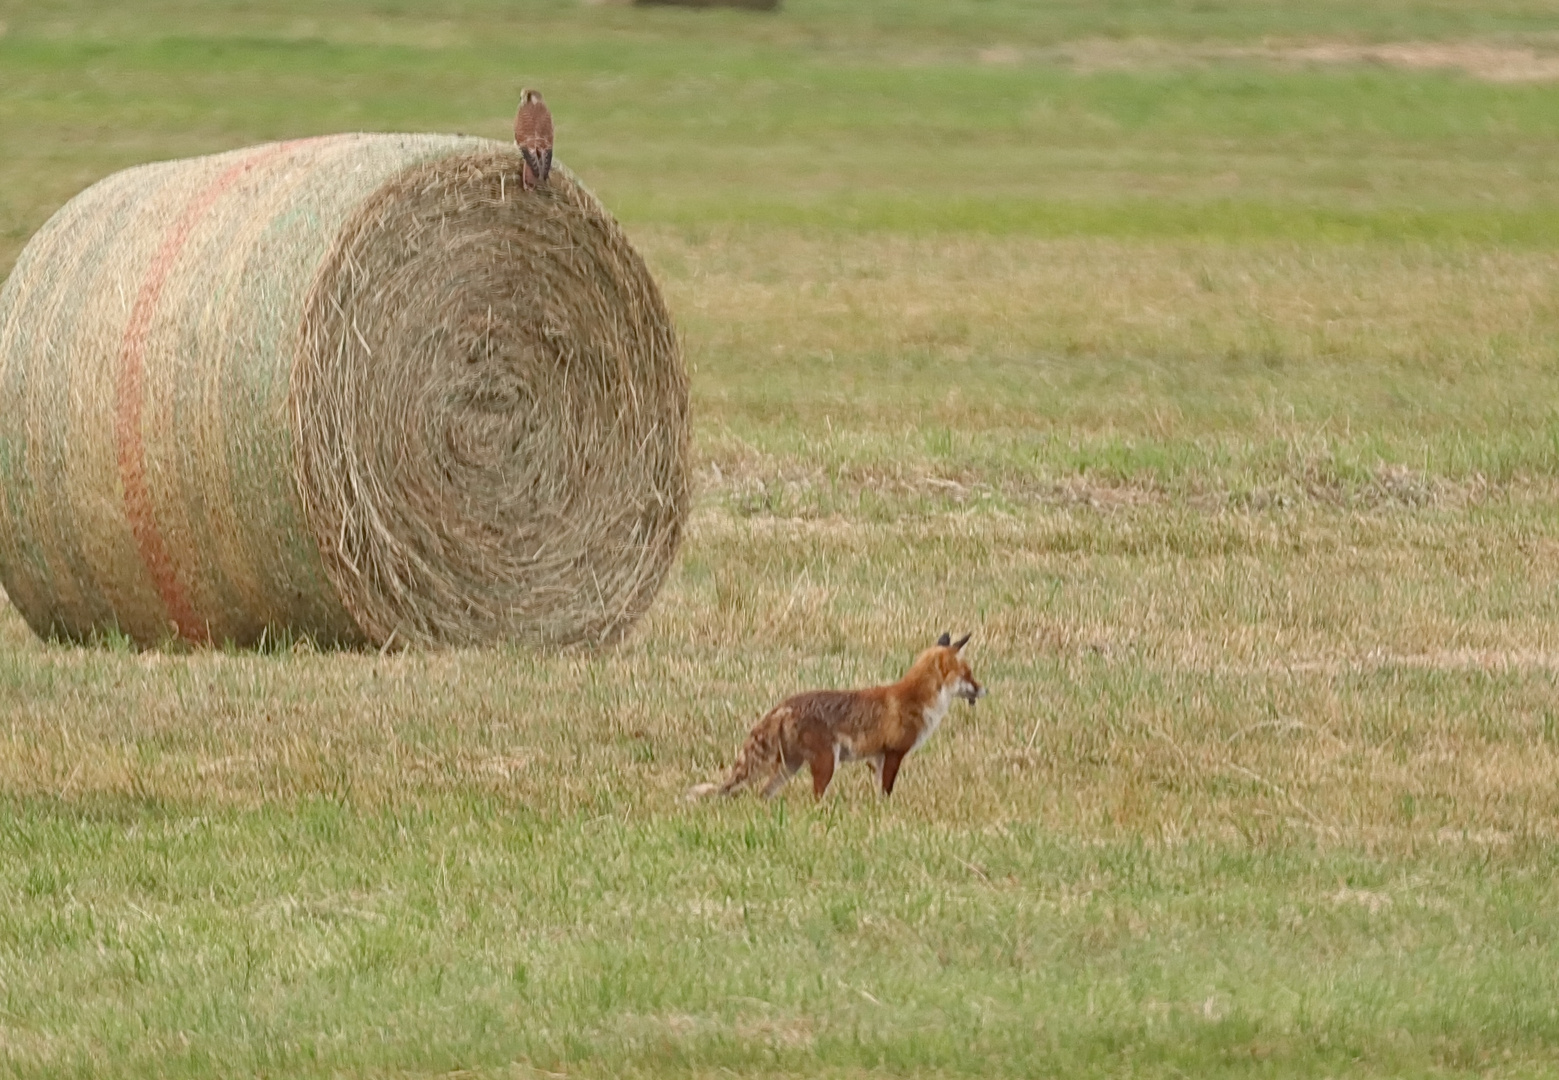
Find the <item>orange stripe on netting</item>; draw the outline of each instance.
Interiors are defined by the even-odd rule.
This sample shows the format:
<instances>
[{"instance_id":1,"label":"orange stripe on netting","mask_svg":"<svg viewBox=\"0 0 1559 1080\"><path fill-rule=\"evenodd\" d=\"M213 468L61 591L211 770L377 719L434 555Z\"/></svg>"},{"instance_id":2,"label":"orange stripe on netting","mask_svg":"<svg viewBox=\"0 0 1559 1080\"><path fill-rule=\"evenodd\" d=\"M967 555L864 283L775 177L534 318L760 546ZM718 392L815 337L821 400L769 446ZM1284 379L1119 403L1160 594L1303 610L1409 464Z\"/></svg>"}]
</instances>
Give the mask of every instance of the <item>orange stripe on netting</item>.
<instances>
[{"instance_id":1,"label":"orange stripe on netting","mask_svg":"<svg viewBox=\"0 0 1559 1080\"><path fill-rule=\"evenodd\" d=\"M179 637L192 642L208 641L207 625L192 608L186 588L177 575L156 520L154 504L147 484L143 423L145 350L151 323L157 312L169 274L200 219L209 212L218 199L248 172L291 148L294 143L282 143L253 153L221 173L184 211L168 230L141 283L122 340L117 381L116 449L127 517L141 557Z\"/></svg>"}]
</instances>

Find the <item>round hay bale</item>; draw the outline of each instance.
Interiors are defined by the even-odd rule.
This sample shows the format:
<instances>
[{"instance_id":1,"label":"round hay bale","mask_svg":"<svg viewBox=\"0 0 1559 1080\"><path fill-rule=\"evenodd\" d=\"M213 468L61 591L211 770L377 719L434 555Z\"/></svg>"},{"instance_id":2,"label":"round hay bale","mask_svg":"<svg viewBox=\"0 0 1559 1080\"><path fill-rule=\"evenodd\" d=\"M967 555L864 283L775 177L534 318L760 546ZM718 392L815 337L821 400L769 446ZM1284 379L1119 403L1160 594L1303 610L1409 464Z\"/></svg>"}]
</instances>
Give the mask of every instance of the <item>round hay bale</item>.
<instances>
[{"instance_id":1,"label":"round hay bale","mask_svg":"<svg viewBox=\"0 0 1559 1080\"><path fill-rule=\"evenodd\" d=\"M357 134L317 138L135 168L108 177L65 205L28 244L0 295L0 577L12 601L40 636L85 639L116 630L137 642L255 643L280 632L343 645L612 641L644 613L675 557L688 506L688 387L673 326L652 277L612 217L567 170L555 167L549 189L522 192L515 147L468 137Z\"/></svg>"}]
</instances>

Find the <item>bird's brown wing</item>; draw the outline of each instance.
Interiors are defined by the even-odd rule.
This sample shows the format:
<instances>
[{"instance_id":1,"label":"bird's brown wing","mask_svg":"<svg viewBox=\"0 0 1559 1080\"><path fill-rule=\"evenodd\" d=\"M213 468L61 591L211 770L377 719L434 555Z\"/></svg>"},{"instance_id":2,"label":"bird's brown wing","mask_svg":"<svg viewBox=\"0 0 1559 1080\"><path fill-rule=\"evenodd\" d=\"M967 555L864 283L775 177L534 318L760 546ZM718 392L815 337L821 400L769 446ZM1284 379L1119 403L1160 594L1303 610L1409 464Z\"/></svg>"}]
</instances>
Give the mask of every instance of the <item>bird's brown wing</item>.
<instances>
[{"instance_id":1,"label":"bird's brown wing","mask_svg":"<svg viewBox=\"0 0 1559 1080\"><path fill-rule=\"evenodd\" d=\"M537 151L521 147L521 154L531 174L544 182L549 178L552 159L552 150Z\"/></svg>"}]
</instances>

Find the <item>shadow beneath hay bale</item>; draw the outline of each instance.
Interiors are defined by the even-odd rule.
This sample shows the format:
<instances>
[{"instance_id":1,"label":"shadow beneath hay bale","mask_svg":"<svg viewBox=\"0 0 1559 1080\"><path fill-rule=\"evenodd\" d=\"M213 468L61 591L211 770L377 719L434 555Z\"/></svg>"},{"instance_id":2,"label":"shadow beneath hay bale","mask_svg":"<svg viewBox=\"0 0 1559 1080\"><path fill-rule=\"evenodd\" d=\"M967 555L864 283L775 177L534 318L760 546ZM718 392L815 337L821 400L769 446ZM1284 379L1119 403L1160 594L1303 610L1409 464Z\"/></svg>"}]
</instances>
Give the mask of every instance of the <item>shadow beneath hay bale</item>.
<instances>
[{"instance_id":1,"label":"shadow beneath hay bale","mask_svg":"<svg viewBox=\"0 0 1559 1080\"><path fill-rule=\"evenodd\" d=\"M780 0L633 0L634 6L670 6L705 9L710 8L729 8L760 11L777 11L780 6Z\"/></svg>"}]
</instances>

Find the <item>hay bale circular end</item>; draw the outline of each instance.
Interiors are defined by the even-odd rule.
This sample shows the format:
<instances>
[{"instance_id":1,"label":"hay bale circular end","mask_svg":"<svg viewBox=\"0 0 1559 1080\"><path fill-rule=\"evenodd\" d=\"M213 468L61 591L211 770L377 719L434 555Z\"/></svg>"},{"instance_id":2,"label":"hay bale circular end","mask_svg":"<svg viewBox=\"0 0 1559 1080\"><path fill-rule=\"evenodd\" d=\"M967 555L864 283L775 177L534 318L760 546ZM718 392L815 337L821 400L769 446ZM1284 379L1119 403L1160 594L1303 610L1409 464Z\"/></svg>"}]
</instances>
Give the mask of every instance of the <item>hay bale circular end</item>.
<instances>
[{"instance_id":1,"label":"hay bale circular end","mask_svg":"<svg viewBox=\"0 0 1559 1080\"><path fill-rule=\"evenodd\" d=\"M0 297L0 571L8 595L40 635L82 638L114 629L148 645L171 637L248 644L280 632L348 645L612 641L644 613L675 557L688 506L688 387L673 326L650 274L614 220L564 168L543 191L521 191L518 152L502 144L462 137L353 135L312 139L133 169L106 179L67 204L29 244Z\"/></svg>"}]
</instances>

